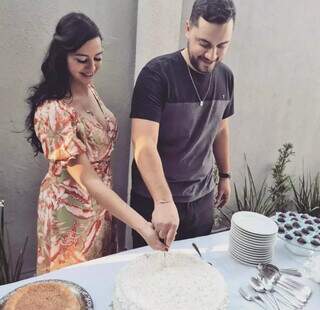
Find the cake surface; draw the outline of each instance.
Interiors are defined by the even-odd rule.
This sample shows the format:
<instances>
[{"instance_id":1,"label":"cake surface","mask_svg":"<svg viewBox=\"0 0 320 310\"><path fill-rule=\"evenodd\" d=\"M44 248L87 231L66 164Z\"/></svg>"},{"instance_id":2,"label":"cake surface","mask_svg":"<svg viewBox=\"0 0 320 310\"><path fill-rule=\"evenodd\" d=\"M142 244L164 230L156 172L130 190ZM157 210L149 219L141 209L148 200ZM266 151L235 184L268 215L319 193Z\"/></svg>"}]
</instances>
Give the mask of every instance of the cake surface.
<instances>
[{"instance_id":1,"label":"cake surface","mask_svg":"<svg viewBox=\"0 0 320 310\"><path fill-rule=\"evenodd\" d=\"M139 257L121 270L116 279L116 283L114 291L113 306L113 310L183 310L193 309L210 310L223 310L227 309L228 296L226 284L222 276L219 271L199 258L191 255L177 252L154 252L150 254L145 254Z\"/></svg>"},{"instance_id":2,"label":"cake surface","mask_svg":"<svg viewBox=\"0 0 320 310\"><path fill-rule=\"evenodd\" d=\"M80 304L78 299L66 285L56 282L45 282L41 283L33 283L22 287L17 289L7 300L3 309L6 310L37 310L41 309L52 310L80 310L81 308Z\"/></svg>"}]
</instances>

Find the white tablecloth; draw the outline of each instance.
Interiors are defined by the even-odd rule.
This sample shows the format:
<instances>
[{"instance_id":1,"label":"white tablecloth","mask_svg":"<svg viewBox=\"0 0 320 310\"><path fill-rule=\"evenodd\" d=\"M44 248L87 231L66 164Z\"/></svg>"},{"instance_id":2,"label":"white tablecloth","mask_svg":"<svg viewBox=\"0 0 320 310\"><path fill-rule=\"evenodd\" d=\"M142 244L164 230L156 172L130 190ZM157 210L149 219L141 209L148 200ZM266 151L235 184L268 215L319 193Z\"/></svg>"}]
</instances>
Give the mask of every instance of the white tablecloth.
<instances>
[{"instance_id":1,"label":"white tablecloth","mask_svg":"<svg viewBox=\"0 0 320 310\"><path fill-rule=\"evenodd\" d=\"M6 285L0 287L0 298L21 285L42 279L60 279L72 281L78 284L87 290L93 299L96 310L107 310L112 301L112 294L115 277L119 270L130 260L142 253L153 251L148 247L144 247L137 249L128 251L65 268L37 277L32 278ZM231 258L228 252L228 243L229 231L207 236L174 242L172 250L186 251L197 255L192 247L192 242L196 243L207 260L211 261L220 271L223 274L228 285L230 301L229 310L239 310L262 309L254 303L244 301L237 291L241 285L247 285L249 278L257 273L256 269L252 267L244 265ZM283 240L277 240L273 261L273 263L283 268L293 267L300 268L306 258L293 255L285 248ZM309 310L316 310L320 309L320 285L305 278L300 278L299 281L303 282L312 288L313 293L308 303L304 309Z\"/></svg>"}]
</instances>

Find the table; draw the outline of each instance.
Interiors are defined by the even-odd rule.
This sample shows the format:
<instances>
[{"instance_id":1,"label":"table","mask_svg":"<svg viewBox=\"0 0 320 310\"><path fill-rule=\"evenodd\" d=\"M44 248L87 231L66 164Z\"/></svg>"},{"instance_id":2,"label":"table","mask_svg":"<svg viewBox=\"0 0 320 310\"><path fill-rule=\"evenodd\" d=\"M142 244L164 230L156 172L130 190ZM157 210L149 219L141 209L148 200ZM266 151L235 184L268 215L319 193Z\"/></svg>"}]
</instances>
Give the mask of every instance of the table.
<instances>
[{"instance_id":1,"label":"table","mask_svg":"<svg viewBox=\"0 0 320 310\"><path fill-rule=\"evenodd\" d=\"M41 276L35 277L6 285L0 287L0 298L12 290L24 284L38 280L49 279L60 279L72 281L78 284L87 290L93 299L96 310L105 310L110 309L110 305L112 301L112 293L116 274L126 263L142 253L153 251L149 246L141 248L127 251L61 269ZM249 278L257 273L256 268L244 265L234 260L228 253L228 245L229 231L202 237L177 241L172 246L173 251L177 250L196 254L192 246L192 242L196 243L206 259L214 263L217 269L223 274L228 286L230 302L229 307L230 310L246 310L261 309L258 305L246 301L239 295L238 290L240 286L248 284ZM275 251L273 263L283 268L300 268L306 258L297 256L289 252L284 245L284 241L278 239L275 246ZM302 277L299 281L303 282L312 288L313 293L307 305L304 309L309 310L315 310L320 308L320 285L312 281Z\"/></svg>"}]
</instances>

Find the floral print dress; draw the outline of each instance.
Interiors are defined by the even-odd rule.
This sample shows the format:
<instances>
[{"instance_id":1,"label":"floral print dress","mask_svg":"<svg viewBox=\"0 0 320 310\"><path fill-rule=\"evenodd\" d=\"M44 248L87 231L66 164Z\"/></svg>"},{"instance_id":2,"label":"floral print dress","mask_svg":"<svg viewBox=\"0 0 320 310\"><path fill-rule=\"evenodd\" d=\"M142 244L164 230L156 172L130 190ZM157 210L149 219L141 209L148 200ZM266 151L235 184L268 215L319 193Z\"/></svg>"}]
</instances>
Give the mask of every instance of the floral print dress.
<instances>
[{"instance_id":1,"label":"floral print dress","mask_svg":"<svg viewBox=\"0 0 320 310\"><path fill-rule=\"evenodd\" d=\"M41 184L38 205L37 235L38 239L37 260L37 274L41 274L70 265L93 259L114 252L115 248L115 236L110 213L93 199L86 190L76 183L67 171L67 165L70 160L76 158L80 153L85 153L90 161L92 166L103 181L108 187L112 187L111 156L117 134L117 123L113 114L103 105L94 88L90 86L91 91L104 114L106 121L104 125L100 124L93 115L81 115L67 102L63 100L53 101L46 101L37 108L34 120L36 134L41 143L45 157L49 160L49 170Z\"/></svg>"}]
</instances>

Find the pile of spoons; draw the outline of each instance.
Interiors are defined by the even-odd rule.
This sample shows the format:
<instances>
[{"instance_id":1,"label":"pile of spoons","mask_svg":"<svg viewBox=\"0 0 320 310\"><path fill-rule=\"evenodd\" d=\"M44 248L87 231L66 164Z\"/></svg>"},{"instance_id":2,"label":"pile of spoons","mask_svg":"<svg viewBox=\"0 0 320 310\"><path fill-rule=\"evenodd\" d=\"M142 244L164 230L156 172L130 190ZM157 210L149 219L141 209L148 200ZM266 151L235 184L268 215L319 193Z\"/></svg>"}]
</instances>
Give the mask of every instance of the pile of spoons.
<instances>
[{"instance_id":1,"label":"pile of spoons","mask_svg":"<svg viewBox=\"0 0 320 310\"><path fill-rule=\"evenodd\" d=\"M253 294L243 288L239 291L240 295L247 300L255 302L261 307L265 309L275 309L280 310L280 304L288 309L302 309L308 301L312 293L311 289L307 286L292 278L292 276L301 277L301 273L297 270L293 269L280 269L276 266L271 264L261 264L257 265L258 273L257 277L251 277L249 283L252 290L253 288ZM291 275L291 276L284 275L285 272Z\"/></svg>"}]
</instances>

